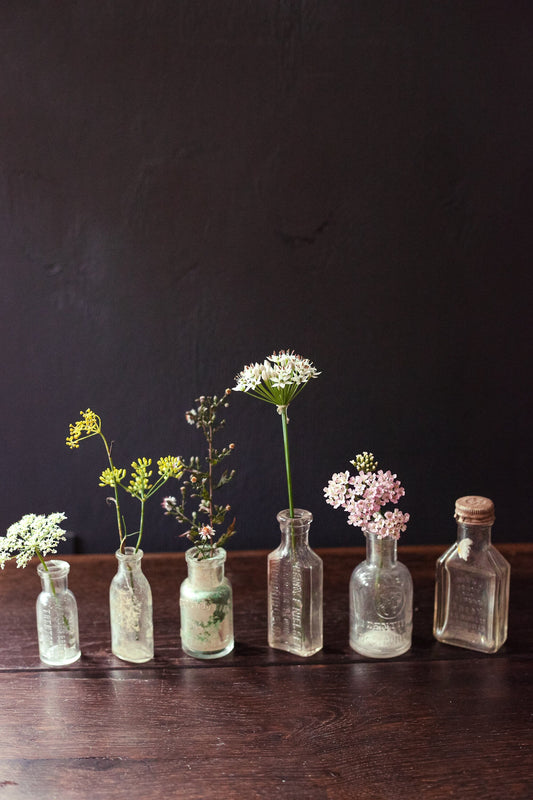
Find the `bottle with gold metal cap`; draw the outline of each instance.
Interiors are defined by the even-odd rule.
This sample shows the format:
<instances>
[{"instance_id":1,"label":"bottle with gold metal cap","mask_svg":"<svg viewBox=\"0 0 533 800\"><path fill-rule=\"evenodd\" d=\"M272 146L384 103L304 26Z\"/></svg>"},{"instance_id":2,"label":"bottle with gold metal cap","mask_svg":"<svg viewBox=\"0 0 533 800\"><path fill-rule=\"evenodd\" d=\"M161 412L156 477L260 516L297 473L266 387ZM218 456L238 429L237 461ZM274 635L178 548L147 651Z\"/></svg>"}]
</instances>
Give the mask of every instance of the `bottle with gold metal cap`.
<instances>
[{"instance_id":1,"label":"bottle with gold metal cap","mask_svg":"<svg viewBox=\"0 0 533 800\"><path fill-rule=\"evenodd\" d=\"M444 643L487 653L494 653L502 646L507 637L510 565L491 543L491 532L494 521L494 505L490 499L478 496L467 496L457 499L455 506L455 518L458 524L457 541L437 560L436 577L434 623L433 632L436 639Z\"/></svg>"}]
</instances>

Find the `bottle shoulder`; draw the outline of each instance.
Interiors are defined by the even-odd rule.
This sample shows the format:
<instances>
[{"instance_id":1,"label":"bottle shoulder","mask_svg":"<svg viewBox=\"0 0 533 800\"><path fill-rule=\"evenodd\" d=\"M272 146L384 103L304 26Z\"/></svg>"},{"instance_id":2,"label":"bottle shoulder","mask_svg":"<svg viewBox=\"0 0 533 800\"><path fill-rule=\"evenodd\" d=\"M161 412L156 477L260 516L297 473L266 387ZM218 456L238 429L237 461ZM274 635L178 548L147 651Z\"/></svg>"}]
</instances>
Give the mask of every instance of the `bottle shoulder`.
<instances>
[{"instance_id":1,"label":"bottle shoulder","mask_svg":"<svg viewBox=\"0 0 533 800\"><path fill-rule=\"evenodd\" d=\"M508 562L493 545L489 545L485 548L478 550L471 549L466 558L460 556L457 543L455 543L437 559L436 567L437 575L443 571L484 575L489 576L500 576L504 577L510 573L510 566Z\"/></svg>"}]
</instances>

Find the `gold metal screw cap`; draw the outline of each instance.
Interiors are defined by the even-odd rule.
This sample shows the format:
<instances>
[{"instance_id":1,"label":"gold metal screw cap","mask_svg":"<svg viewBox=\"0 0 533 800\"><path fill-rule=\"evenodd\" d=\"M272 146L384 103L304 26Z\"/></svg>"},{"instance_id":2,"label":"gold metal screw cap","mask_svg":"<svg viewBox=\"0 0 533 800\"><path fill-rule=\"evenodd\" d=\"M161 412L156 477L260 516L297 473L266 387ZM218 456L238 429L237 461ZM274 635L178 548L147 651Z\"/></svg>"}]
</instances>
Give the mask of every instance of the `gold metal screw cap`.
<instances>
[{"instance_id":1,"label":"gold metal screw cap","mask_svg":"<svg viewBox=\"0 0 533 800\"><path fill-rule=\"evenodd\" d=\"M455 507L455 518L458 522L477 525L489 525L493 524L495 518L494 505L492 501L488 498L480 496L465 496L456 500Z\"/></svg>"}]
</instances>

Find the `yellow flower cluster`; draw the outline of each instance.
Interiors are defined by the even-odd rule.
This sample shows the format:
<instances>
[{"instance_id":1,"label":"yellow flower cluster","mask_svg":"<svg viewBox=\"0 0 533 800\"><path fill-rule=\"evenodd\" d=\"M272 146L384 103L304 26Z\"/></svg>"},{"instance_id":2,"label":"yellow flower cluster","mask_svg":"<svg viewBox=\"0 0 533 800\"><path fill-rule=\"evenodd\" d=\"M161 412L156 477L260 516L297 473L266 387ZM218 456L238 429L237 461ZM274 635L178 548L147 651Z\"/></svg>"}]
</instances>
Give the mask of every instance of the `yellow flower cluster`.
<instances>
[{"instance_id":1,"label":"yellow flower cluster","mask_svg":"<svg viewBox=\"0 0 533 800\"><path fill-rule=\"evenodd\" d=\"M127 491L132 495L141 498L153 487L149 482L149 478L152 474L152 470L147 468L151 466L152 460L149 458L141 457L137 462L133 461L131 465L133 470L130 482Z\"/></svg>"},{"instance_id":2,"label":"yellow flower cluster","mask_svg":"<svg viewBox=\"0 0 533 800\"><path fill-rule=\"evenodd\" d=\"M183 465L179 457L167 456L159 459L157 463L159 475L165 478L175 477L178 478L183 474Z\"/></svg>"},{"instance_id":3,"label":"yellow flower cluster","mask_svg":"<svg viewBox=\"0 0 533 800\"><path fill-rule=\"evenodd\" d=\"M108 485L112 487L117 487L126 476L126 470L113 467L112 469L110 468L105 469L100 476L99 486L103 487Z\"/></svg>"},{"instance_id":4,"label":"yellow flower cluster","mask_svg":"<svg viewBox=\"0 0 533 800\"><path fill-rule=\"evenodd\" d=\"M85 411L80 412L82 419L73 424L69 424L69 435L66 440L66 444L72 449L79 448L79 441L85 438L101 433L101 420L90 408Z\"/></svg>"}]
</instances>

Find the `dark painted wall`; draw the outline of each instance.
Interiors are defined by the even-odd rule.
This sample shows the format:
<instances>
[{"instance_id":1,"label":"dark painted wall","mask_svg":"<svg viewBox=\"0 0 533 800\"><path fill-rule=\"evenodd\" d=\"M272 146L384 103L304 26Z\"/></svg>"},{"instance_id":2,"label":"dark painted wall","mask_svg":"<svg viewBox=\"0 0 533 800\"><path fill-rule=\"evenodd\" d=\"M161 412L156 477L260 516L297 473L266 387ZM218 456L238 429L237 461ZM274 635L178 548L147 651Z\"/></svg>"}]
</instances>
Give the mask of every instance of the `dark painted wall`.
<instances>
[{"instance_id":1,"label":"dark painted wall","mask_svg":"<svg viewBox=\"0 0 533 800\"><path fill-rule=\"evenodd\" d=\"M201 443L182 415L200 393L222 392L245 363L262 359L274 349L293 347L323 371L294 403L290 415L296 504L314 512L312 539L316 545L361 543L362 535L322 501L322 486L359 451L368 449L400 475L408 492L400 507L413 515L404 542L446 542L454 538L453 499L465 493L484 493L496 501L498 539L525 540L530 534L532 208L532 6L525 2L318 0L311 2L132 0L0 4L0 202L1 334L4 347L1 403L2 529L25 513L65 510L83 552L116 549L114 518L97 483L105 455L96 439L71 452L64 444L68 424L88 405L102 415L120 464L139 456L194 452ZM236 394L229 410L227 441L234 440L237 478L227 497L237 511L239 532L234 548L274 547L279 537L274 514L286 505L280 422L273 408ZM173 525L153 503L144 545L146 550L185 548Z\"/></svg>"}]
</instances>

